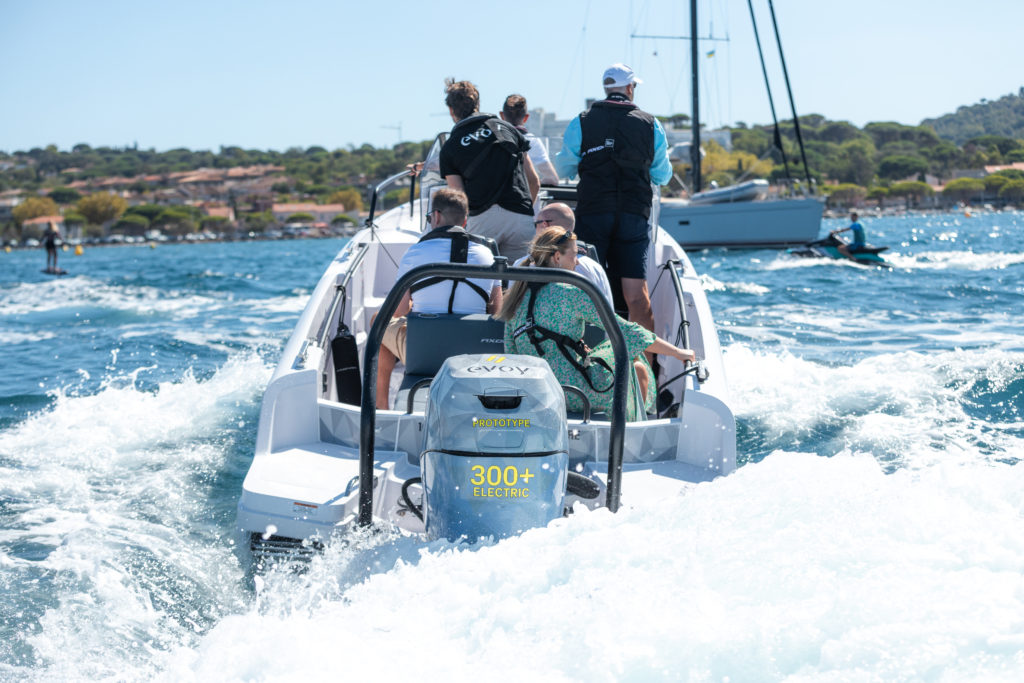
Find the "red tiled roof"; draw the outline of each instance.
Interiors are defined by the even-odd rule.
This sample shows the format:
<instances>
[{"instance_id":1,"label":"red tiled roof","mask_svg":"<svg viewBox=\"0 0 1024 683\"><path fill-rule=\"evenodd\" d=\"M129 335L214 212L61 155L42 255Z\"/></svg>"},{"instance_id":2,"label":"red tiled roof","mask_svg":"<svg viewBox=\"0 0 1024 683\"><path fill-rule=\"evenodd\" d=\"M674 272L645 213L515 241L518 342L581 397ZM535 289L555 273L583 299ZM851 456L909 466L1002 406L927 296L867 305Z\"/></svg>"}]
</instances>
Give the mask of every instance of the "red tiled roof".
<instances>
[{"instance_id":1,"label":"red tiled roof","mask_svg":"<svg viewBox=\"0 0 1024 683\"><path fill-rule=\"evenodd\" d=\"M22 223L24 225L47 224L51 222L60 223L64 223L64 217L60 215L51 215L49 216L42 216L27 220Z\"/></svg>"},{"instance_id":2,"label":"red tiled roof","mask_svg":"<svg viewBox=\"0 0 1024 683\"><path fill-rule=\"evenodd\" d=\"M288 203L284 204L273 204L272 212L279 213L314 212L336 212L343 213L345 209L343 204L326 204L322 205L313 203Z\"/></svg>"}]
</instances>

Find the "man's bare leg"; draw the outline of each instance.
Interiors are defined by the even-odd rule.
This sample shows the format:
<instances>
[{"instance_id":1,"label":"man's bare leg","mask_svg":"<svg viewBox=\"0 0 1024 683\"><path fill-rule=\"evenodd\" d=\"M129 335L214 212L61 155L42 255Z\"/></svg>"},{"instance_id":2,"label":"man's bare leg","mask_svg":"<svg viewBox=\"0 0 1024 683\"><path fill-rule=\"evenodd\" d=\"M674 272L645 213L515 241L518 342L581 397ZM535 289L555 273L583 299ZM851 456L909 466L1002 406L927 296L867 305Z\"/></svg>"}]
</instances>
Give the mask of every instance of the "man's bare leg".
<instances>
[{"instance_id":1,"label":"man's bare leg","mask_svg":"<svg viewBox=\"0 0 1024 683\"><path fill-rule=\"evenodd\" d=\"M391 377L398 358L386 347L381 346L378 359L377 376L376 405L377 409L390 409L389 394Z\"/></svg>"},{"instance_id":2,"label":"man's bare leg","mask_svg":"<svg viewBox=\"0 0 1024 683\"><path fill-rule=\"evenodd\" d=\"M632 278L621 278L623 294L629 313L629 320L639 324L654 333L654 319L646 279ZM644 352L648 362L654 364L654 354Z\"/></svg>"},{"instance_id":3,"label":"man's bare leg","mask_svg":"<svg viewBox=\"0 0 1024 683\"><path fill-rule=\"evenodd\" d=\"M646 279L630 278L621 278L624 298L628 308L630 321L638 323L650 331L654 332L654 319Z\"/></svg>"}]
</instances>

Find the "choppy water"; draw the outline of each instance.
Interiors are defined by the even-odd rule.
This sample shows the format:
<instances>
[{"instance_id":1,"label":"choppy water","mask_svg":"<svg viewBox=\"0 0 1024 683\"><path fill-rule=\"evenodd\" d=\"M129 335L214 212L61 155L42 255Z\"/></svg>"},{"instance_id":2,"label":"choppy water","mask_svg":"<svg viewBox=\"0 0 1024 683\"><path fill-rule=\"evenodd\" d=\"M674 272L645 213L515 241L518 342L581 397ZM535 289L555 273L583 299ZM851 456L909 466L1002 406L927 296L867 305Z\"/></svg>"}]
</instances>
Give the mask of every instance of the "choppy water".
<instances>
[{"instance_id":1,"label":"choppy water","mask_svg":"<svg viewBox=\"0 0 1024 683\"><path fill-rule=\"evenodd\" d=\"M581 515L497 544L468 550L384 536L330 549L301 574L273 573L253 581L233 529L234 506L251 454L261 392L308 294L341 241L315 241L89 249L80 257L62 254L68 277L42 276L43 251L0 254L0 680L277 680L405 677L460 680L1019 680L1024 677L1024 282L1024 213L867 219L870 242L892 245L893 271L870 270L838 262L792 260L775 251L708 251L693 254L719 321L740 429L741 468L676 500Z\"/></svg>"}]
</instances>

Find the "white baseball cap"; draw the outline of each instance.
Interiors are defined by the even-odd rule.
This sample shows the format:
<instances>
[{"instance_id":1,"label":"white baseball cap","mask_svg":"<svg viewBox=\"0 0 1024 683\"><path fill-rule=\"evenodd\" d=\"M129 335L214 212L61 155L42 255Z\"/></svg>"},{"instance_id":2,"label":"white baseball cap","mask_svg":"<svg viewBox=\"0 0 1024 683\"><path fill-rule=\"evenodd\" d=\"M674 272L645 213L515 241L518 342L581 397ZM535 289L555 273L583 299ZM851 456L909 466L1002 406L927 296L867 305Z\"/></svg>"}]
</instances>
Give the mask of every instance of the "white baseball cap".
<instances>
[{"instance_id":1,"label":"white baseball cap","mask_svg":"<svg viewBox=\"0 0 1024 683\"><path fill-rule=\"evenodd\" d=\"M621 87L633 84L639 84L643 82L636 77L633 71L630 67L620 63L616 63L606 69L603 75L603 86L607 88L614 87Z\"/></svg>"}]
</instances>

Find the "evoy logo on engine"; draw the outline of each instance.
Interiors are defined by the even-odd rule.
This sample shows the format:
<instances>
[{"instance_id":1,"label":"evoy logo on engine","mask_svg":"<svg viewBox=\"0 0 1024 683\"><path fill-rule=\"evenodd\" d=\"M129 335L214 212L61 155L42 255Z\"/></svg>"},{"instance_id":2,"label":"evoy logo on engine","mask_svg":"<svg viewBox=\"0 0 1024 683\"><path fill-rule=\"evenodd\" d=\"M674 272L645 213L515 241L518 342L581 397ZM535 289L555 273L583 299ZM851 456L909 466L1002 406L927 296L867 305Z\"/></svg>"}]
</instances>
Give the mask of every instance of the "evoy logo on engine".
<instances>
[{"instance_id":1,"label":"evoy logo on engine","mask_svg":"<svg viewBox=\"0 0 1024 683\"><path fill-rule=\"evenodd\" d=\"M497 364L491 365L481 363L464 368L465 372L476 374L501 374L517 376L522 376L526 374L533 368L510 365L501 365Z\"/></svg>"}]
</instances>

